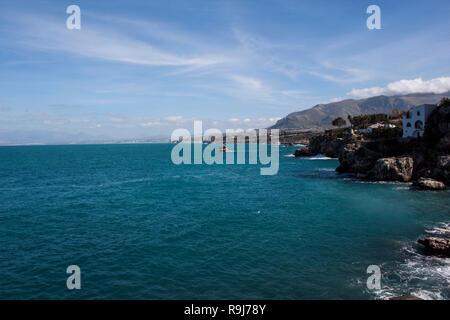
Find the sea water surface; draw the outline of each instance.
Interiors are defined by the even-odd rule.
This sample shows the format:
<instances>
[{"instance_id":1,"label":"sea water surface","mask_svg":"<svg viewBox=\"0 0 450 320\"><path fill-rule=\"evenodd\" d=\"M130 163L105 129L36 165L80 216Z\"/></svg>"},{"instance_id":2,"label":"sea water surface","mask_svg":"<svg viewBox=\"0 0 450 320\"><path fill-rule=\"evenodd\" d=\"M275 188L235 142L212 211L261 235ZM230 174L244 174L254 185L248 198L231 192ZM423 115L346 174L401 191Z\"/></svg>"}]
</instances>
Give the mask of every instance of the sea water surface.
<instances>
[{"instance_id":1,"label":"sea water surface","mask_svg":"<svg viewBox=\"0 0 450 320\"><path fill-rule=\"evenodd\" d=\"M170 160L171 144L131 144L127 145L93 145L0 147L0 299L39 299L377 299L409 293L428 299L450 299L450 262L446 259L428 256L415 241L423 234L448 234L450 218L450 191L426 192L409 190L409 185L398 183L363 183L336 173L337 160L301 159L291 157L294 147L280 147L280 169L276 176L260 176L260 165L174 165ZM66 267L77 264L81 269L81 290L68 290L66 286ZM366 285L368 265L379 265L382 275L380 290L369 290Z\"/></svg>"}]
</instances>

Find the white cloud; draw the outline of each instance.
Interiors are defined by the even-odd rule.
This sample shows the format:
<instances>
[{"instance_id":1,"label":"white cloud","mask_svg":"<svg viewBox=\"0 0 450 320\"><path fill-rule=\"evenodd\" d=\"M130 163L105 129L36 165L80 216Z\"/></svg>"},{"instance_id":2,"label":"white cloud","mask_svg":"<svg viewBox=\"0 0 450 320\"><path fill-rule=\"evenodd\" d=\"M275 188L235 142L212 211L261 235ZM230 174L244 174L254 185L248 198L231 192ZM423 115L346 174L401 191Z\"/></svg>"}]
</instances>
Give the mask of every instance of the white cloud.
<instances>
[{"instance_id":1,"label":"white cloud","mask_svg":"<svg viewBox=\"0 0 450 320\"><path fill-rule=\"evenodd\" d=\"M411 80L402 80L394 82L389 83L386 87L373 87L361 89L354 89L347 93L347 96L354 98L365 98L373 96L384 95L388 95L388 96L405 94L418 93L435 93L437 94L446 92L450 90L450 77L440 77L433 79L424 81L422 78L419 78Z\"/></svg>"},{"instance_id":2,"label":"white cloud","mask_svg":"<svg viewBox=\"0 0 450 320\"><path fill-rule=\"evenodd\" d=\"M233 118L229 120L228 121L228 127L232 126L231 127L230 129L235 129L239 126L243 126L245 128L263 128L268 127L276 123L279 119L280 121L281 117L271 117L267 119L262 117L263 118L253 119L247 118L243 119ZM222 126L223 127L227 125L226 123L223 123Z\"/></svg>"},{"instance_id":3,"label":"white cloud","mask_svg":"<svg viewBox=\"0 0 450 320\"><path fill-rule=\"evenodd\" d=\"M181 116L168 116L170 117L166 117L165 119L170 122L179 122L183 120L183 117Z\"/></svg>"},{"instance_id":4,"label":"white cloud","mask_svg":"<svg viewBox=\"0 0 450 320\"><path fill-rule=\"evenodd\" d=\"M340 97L336 97L338 98L333 98L328 101L329 103L338 102L343 100L346 98Z\"/></svg>"}]
</instances>

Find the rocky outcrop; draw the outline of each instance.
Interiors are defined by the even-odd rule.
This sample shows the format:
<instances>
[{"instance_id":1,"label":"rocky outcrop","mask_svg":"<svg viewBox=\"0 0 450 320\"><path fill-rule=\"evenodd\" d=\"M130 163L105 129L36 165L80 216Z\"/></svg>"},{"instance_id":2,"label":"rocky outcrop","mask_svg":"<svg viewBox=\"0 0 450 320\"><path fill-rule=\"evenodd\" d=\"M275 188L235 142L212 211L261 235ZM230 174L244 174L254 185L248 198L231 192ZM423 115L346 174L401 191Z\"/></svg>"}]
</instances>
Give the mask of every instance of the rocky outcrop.
<instances>
[{"instance_id":1,"label":"rocky outcrop","mask_svg":"<svg viewBox=\"0 0 450 320\"><path fill-rule=\"evenodd\" d=\"M448 151L437 149L428 148L425 152L420 153L416 152L415 157L416 162L415 167L413 179L418 180L421 178L428 178L436 180L441 181L447 185L450 185L450 148Z\"/></svg>"},{"instance_id":2,"label":"rocky outcrop","mask_svg":"<svg viewBox=\"0 0 450 320\"><path fill-rule=\"evenodd\" d=\"M424 190L445 190L446 188L445 184L442 182L429 178L421 178L416 181L414 181L413 185L418 187Z\"/></svg>"},{"instance_id":3,"label":"rocky outcrop","mask_svg":"<svg viewBox=\"0 0 450 320\"><path fill-rule=\"evenodd\" d=\"M295 157L307 157L314 156L318 153L312 153L310 152L308 147L304 147L302 148L296 149L294 153Z\"/></svg>"},{"instance_id":4,"label":"rocky outcrop","mask_svg":"<svg viewBox=\"0 0 450 320\"><path fill-rule=\"evenodd\" d=\"M310 152L316 154L322 154L328 157L333 158L338 158L342 148L346 144L344 138L332 138L325 135L321 135L310 139L309 145L308 147Z\"/></svg>"},{"instance_id":5,"label":"rocky outcrop","mask_svg":"<svg viewBox=\"0 0 450 320\"><path fill-rule=\"evenodd\" d=\"M413 166L414 162L412 157L405 156L407 157L400 157L382 158L377 160L372 168L369 172L367 176L369 179L379 181L396 181L409 182L411 179L413 171Z\"/></svg>"},{"instance_id":6,"label":"rocky outcrop","mask_svg":"<svg viewBox=\"0 0 450 320\"><path fill-rule=\"evenodd\" d=\"M449 150L450 146L450 104L448 99L447 101L443 103L430 114L427 120L425 131L425 138L429 144L432 144L439 149L445 149Z\"/></svg>"},{"instance_id":7,"label":"rocky outcrop","mask_svg":"<svg viewBox=\"0 0 450 320\"><path fill-rule=\"evenodd\" d=\"M340 166L336 170L339 172L346 172L364 175L371 169L375 162L381 155L366 148L362 148L362 142L357 141L344 145L339 156Z\"/></svg>"},{"instance_id":8,"label":"rocky outcrop","mask_svg":"<svg viewBox=\"0 0 450 320\"><path fill-rule=\"evenodd\" d=\"M442 104L431 113L427 121L424 137L419 139L409 138L393 138L375 139L364 141L357 140L347 141L338 149L340 165L336 170L340 172L355 173L358 178L373 180L402 181L417 181L416 185L425 189L442 189L444 185L450 186L450 105L448 101Z\"/></svg>"},{"instance_id":9,"label":"rocky outcrop","mask_svg":"<svg viewBox=\"0 0 450 320\"><path fill-rule=\"evenodd\" d=\"M342 148L348 143L349 139L345 139L341 137L333 138L327 135L320 135L311 138L307 147L303 148L297 149L294 154L297 157L305 157L314 156L320 154L324 155L331 158L338 158L340 153L342 152Z\"/></svg>"},{"instance_id":10,"label":"rocky outcrop","mask_svg":"<svg viewBox=\"0 0 450 320\"><path fill-rule=\"evenodd\" d=\"M450 239L431 237L430 238L420 239L418 239L418 243L424 245L427 250L434 254L450 256Z\"/></svg>"}]
</instances>

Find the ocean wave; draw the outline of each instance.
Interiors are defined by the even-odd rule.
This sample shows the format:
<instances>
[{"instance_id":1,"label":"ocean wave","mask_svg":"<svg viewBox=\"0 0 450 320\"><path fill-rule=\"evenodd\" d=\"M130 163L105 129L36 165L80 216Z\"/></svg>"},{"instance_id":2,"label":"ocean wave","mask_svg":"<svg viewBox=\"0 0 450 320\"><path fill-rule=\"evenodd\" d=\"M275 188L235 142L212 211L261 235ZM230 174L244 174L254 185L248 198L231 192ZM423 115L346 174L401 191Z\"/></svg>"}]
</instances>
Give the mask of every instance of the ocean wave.
<instances>
[{"instance_id":1,"label":"ocean wave","mask_svg":"<svg viewBox=\"0 0 450 320\"><path fill-rule=\"evenodd\" d=\"M400 254L403 258L400 263L389 266L383 266L382 270L383 278L381 289L373 292L376 299L386 299L407 294L411 294L416 296L425 300L439 300L450 299L450 259L427 254L421 246L409 244L403 247ZM435 235L448 236L450 233L450 223L442 223L427 230L426 233ZM383 269L387 270L385 274Z\"/></svg>"},{"instance_id":2,"label":"ocean wave","mask_svg":"<svg viewBox=\"0 0 450 320\"><path fill-rule=\"evenodd\" d=\"M154 178L148 177L146 178L139 178L126 180L118 181L113 181L100 184L99 187L106 187L118 185L132 183L137 183L149 181L154 180Z\"/></svg>"},{"instance_id":3,"label":"ocean wave","mask_svg":"<svg viewBox=\"0 0 450 320\"><path fill-rule=\"evenodd\" d=\"M328 170L324 169L326 170L307 170L301 171L296 174L297 177L309 179L339 179L340 177L338 173L333 169L334 170Z\"/></svg>"}]
</instances>

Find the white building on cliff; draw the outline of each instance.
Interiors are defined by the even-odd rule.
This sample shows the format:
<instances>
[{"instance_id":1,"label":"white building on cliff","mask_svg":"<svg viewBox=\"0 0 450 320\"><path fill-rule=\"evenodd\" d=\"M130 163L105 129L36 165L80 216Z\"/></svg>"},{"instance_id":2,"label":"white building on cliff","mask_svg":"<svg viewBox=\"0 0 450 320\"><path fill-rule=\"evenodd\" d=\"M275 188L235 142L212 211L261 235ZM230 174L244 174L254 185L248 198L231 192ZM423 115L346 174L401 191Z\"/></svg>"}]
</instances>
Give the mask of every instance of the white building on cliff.
<instances>
[{"instance_id":1,"label":"white building on cliff","mask_svg":"<svg viewBox=\"0 0 450 320\"><path fill-rule=\"evenodd\" d=\"M408 112L408 116L403 117L403 138L410 137L419 137L423 136L425 128L426 121L431 112L436 108L436 105L426 104L417 106L412 109Z\"/></svg>"}]
</instances>

